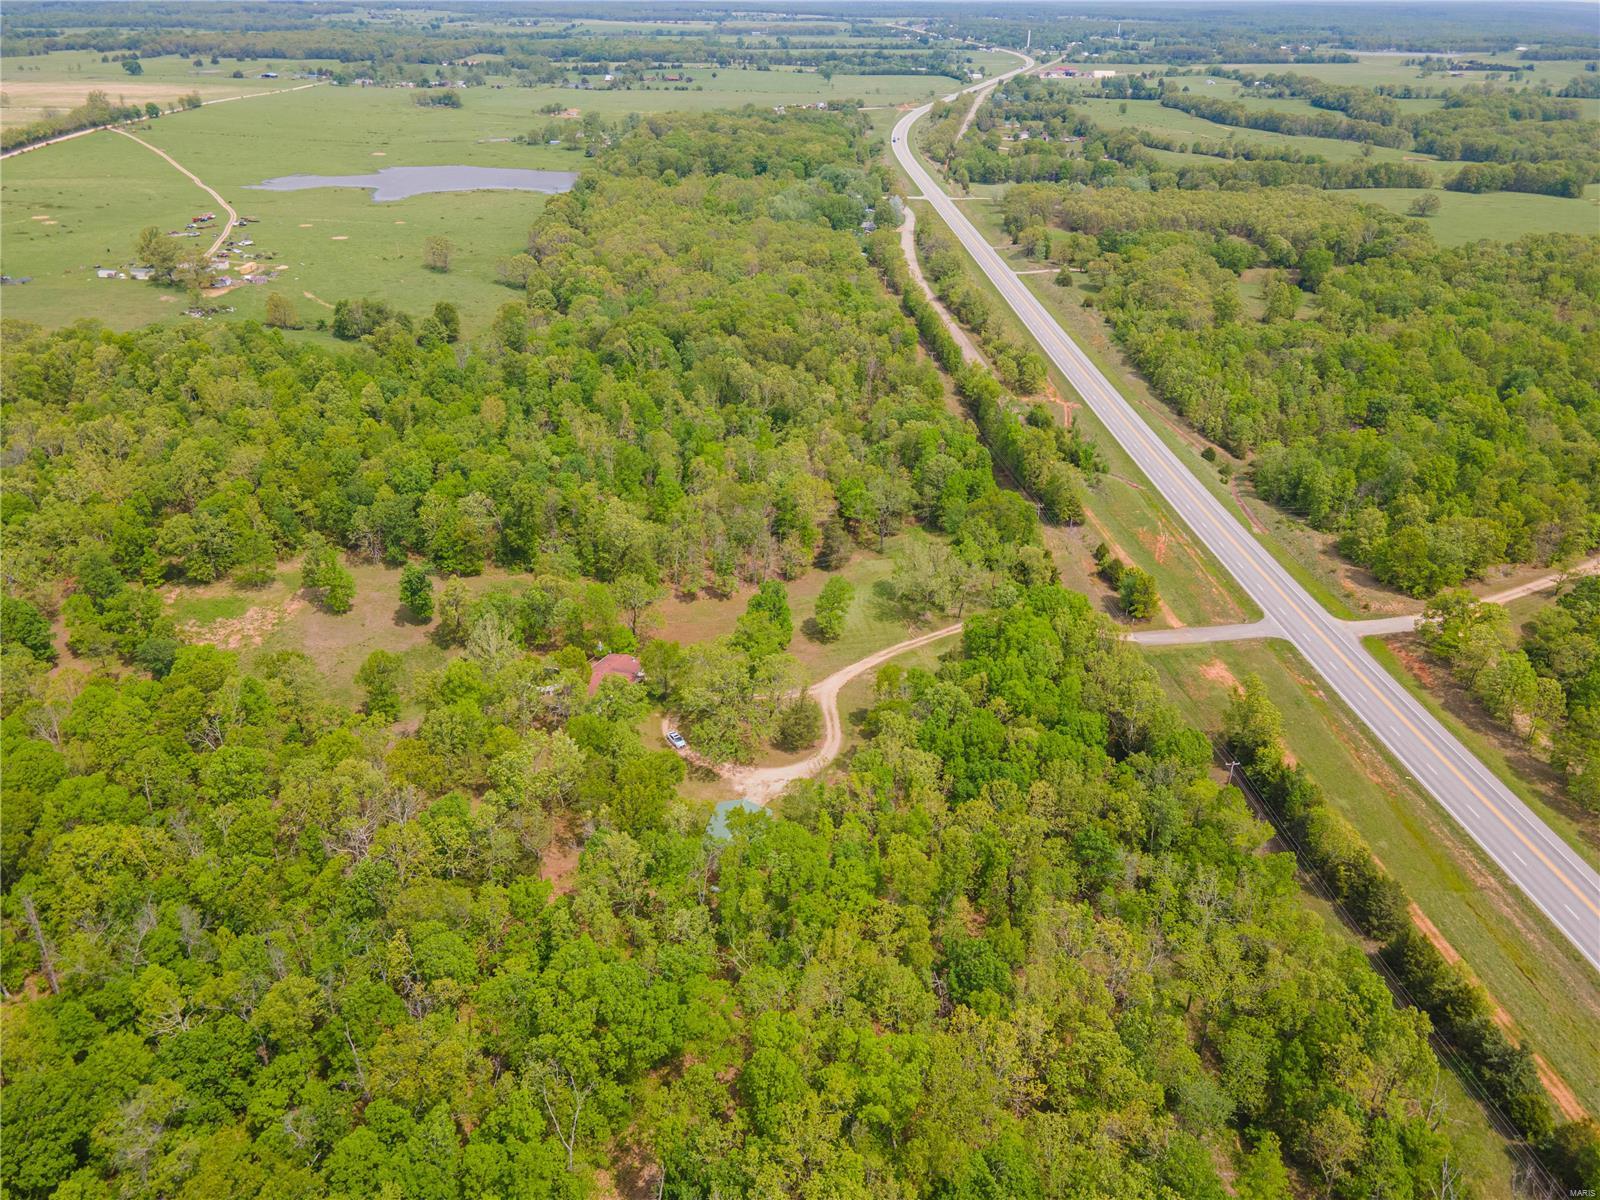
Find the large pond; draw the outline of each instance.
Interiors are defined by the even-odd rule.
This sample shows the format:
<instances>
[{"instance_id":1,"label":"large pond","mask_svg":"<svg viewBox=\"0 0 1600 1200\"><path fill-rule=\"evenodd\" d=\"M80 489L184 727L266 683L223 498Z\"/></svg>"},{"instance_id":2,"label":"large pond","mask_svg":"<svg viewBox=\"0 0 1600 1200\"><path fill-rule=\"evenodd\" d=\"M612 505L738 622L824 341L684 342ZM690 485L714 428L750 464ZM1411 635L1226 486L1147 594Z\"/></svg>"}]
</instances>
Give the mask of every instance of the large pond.
<instances>
[{"instance_id":1,"label":"large pond","mask_svg":"<svg viewBox=\"0 0 1600 1200\"><path fill-rule=\"evenodd\" d=\"M452 165L414 167L387 167L371 173L356 175L320 175L298 174L268 179L252 187L257 190L288 191L333 187L367 188L371 190L373 200L379 202L397 200L428 193L485 190L520 190L544 193L568 192L579 178L576 172Z\"/></svg>"}]
</instances>

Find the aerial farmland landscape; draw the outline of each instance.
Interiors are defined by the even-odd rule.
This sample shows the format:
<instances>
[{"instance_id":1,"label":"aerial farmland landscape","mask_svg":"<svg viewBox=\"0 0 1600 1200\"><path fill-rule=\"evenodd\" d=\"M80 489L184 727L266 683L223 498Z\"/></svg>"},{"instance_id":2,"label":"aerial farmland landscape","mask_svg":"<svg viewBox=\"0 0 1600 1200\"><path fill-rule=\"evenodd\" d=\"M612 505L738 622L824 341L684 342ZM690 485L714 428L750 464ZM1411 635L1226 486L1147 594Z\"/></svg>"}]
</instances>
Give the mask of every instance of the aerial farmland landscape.
<instances>
[{"instance_id":1,"label":"aerial farmland landscape","mask_svg":"<svg viewBox=\"0 0 1600 1200\"><path fill-rule=\"evenodd\" d=\"M1592 2L805 3L785 10L638 0L354 4L344 0L17 0L0 8L0 1191L10 1198L524 1200L1555 1200L1600 1190L1600 12Z\"/></svg>"}]
</instances>

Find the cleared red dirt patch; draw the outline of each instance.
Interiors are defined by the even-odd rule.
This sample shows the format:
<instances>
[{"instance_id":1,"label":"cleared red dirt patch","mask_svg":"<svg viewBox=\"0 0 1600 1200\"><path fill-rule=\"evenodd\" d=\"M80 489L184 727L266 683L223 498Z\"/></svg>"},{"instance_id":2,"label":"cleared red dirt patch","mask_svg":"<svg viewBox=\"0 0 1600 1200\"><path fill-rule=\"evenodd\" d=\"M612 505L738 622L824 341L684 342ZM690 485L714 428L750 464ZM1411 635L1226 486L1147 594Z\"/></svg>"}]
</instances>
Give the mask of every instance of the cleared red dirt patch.
<instances>
[{"instance_id":1,"label":"cleared red dirt patch","mask_svg":"<svg viewBox=\"0 0 1600 1200\"><path fill-rule=\"evenodd\" d=\"M1589 1115L1572 1089L1540 1054L1533 1053L1534 1063L1542 1084L1565 1119L1571 1121L1584 1119ZM1409 916L1415 926L1443 957L1452 964L1463 964L1462 957L1442 934L1416 903L1412 902L1408 909ZM1521 1042L1509 1013L1490 995L1492 1018L1514 1042Z\"/></svg>"}]
</instances>

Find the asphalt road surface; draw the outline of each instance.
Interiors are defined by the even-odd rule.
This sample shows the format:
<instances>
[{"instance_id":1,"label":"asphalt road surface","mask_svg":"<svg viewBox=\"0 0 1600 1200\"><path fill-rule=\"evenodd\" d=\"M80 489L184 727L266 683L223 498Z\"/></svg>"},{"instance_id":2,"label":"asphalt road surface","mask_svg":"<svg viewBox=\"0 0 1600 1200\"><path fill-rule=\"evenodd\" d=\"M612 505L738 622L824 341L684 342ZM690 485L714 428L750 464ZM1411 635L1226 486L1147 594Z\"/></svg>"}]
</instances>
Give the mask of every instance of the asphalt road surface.
<instances>
[{"instance_id":1,"label":"asphalt road surface","mask_svg":"<svg viewBox=\"0 0 1600 1200\"><path fill-rule=\"evenodd\" d=\"M972 256L1058 368L1158 490L1276 626L1397 759L1598 971L1600 967L1600 876L1484 766L1372 658L1345 623L1330 616L1168 448L1069 337L909 150L910 129L931 105L906 112L892 131L892 148L903 170ZM993 86L991 81L965 90L970 92Z\"/></svg>"}]
</instances>

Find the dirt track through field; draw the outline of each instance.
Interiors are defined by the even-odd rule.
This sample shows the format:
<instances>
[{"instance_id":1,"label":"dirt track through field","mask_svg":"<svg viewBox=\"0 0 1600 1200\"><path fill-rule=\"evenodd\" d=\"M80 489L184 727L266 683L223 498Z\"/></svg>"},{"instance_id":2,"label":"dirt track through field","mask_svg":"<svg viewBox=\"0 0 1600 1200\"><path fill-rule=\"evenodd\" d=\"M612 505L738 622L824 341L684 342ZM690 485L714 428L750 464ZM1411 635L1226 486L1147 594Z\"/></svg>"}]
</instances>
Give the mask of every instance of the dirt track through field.
<instances>
[{"instance_id":1,"label":"dirt track through field","mask_svg":"<svg viewBox=\"0 0 1600 1200\"><path fill-rule=\"evenodd\" d=\"M135 142L156 154L206 192L227 214L227 221L204 256L208 261L214 256L238 222L237 213L218 192L166 152L123 129L117 128L112 131Z\"/></svg>"},{"instance_id":2,"label":"dirt track through field","mask_svg":"<svg viewBox=\"0 0 1600 1200\"><path fill-rule=\"evenodd\" d=\"M816 776L839 754L843 741L842 719L838 707L839 692L850 681L904 653L960 633L963 626L958 622L944 628L911 638L878 651L840 669L808 689L808 693L821 707L824 720L824 734L821 744L811 756L797 763L771 767L755 767L711 762L690 749L680 752L690 762L715 772L735 787L745 799L764 806L771 802L794 780ZM664 735L672 726L672 722L663 717L662 730Z\"/></svg>"},{"instance_id":3,"label":"dirt track through field","mask_svg":"<svg viewBox=\"0 0 1600 1200\"><path fill-rule=\"evenodd\" d=\"M911 276L925 298L941 316L947 328L959 347L966 362L983 365L984 359L971 337L946 308L923 273L915 243L916 213L910 206L906 204L904 218L900 231L901 248Z\"/></svg>"}]
</instances>

